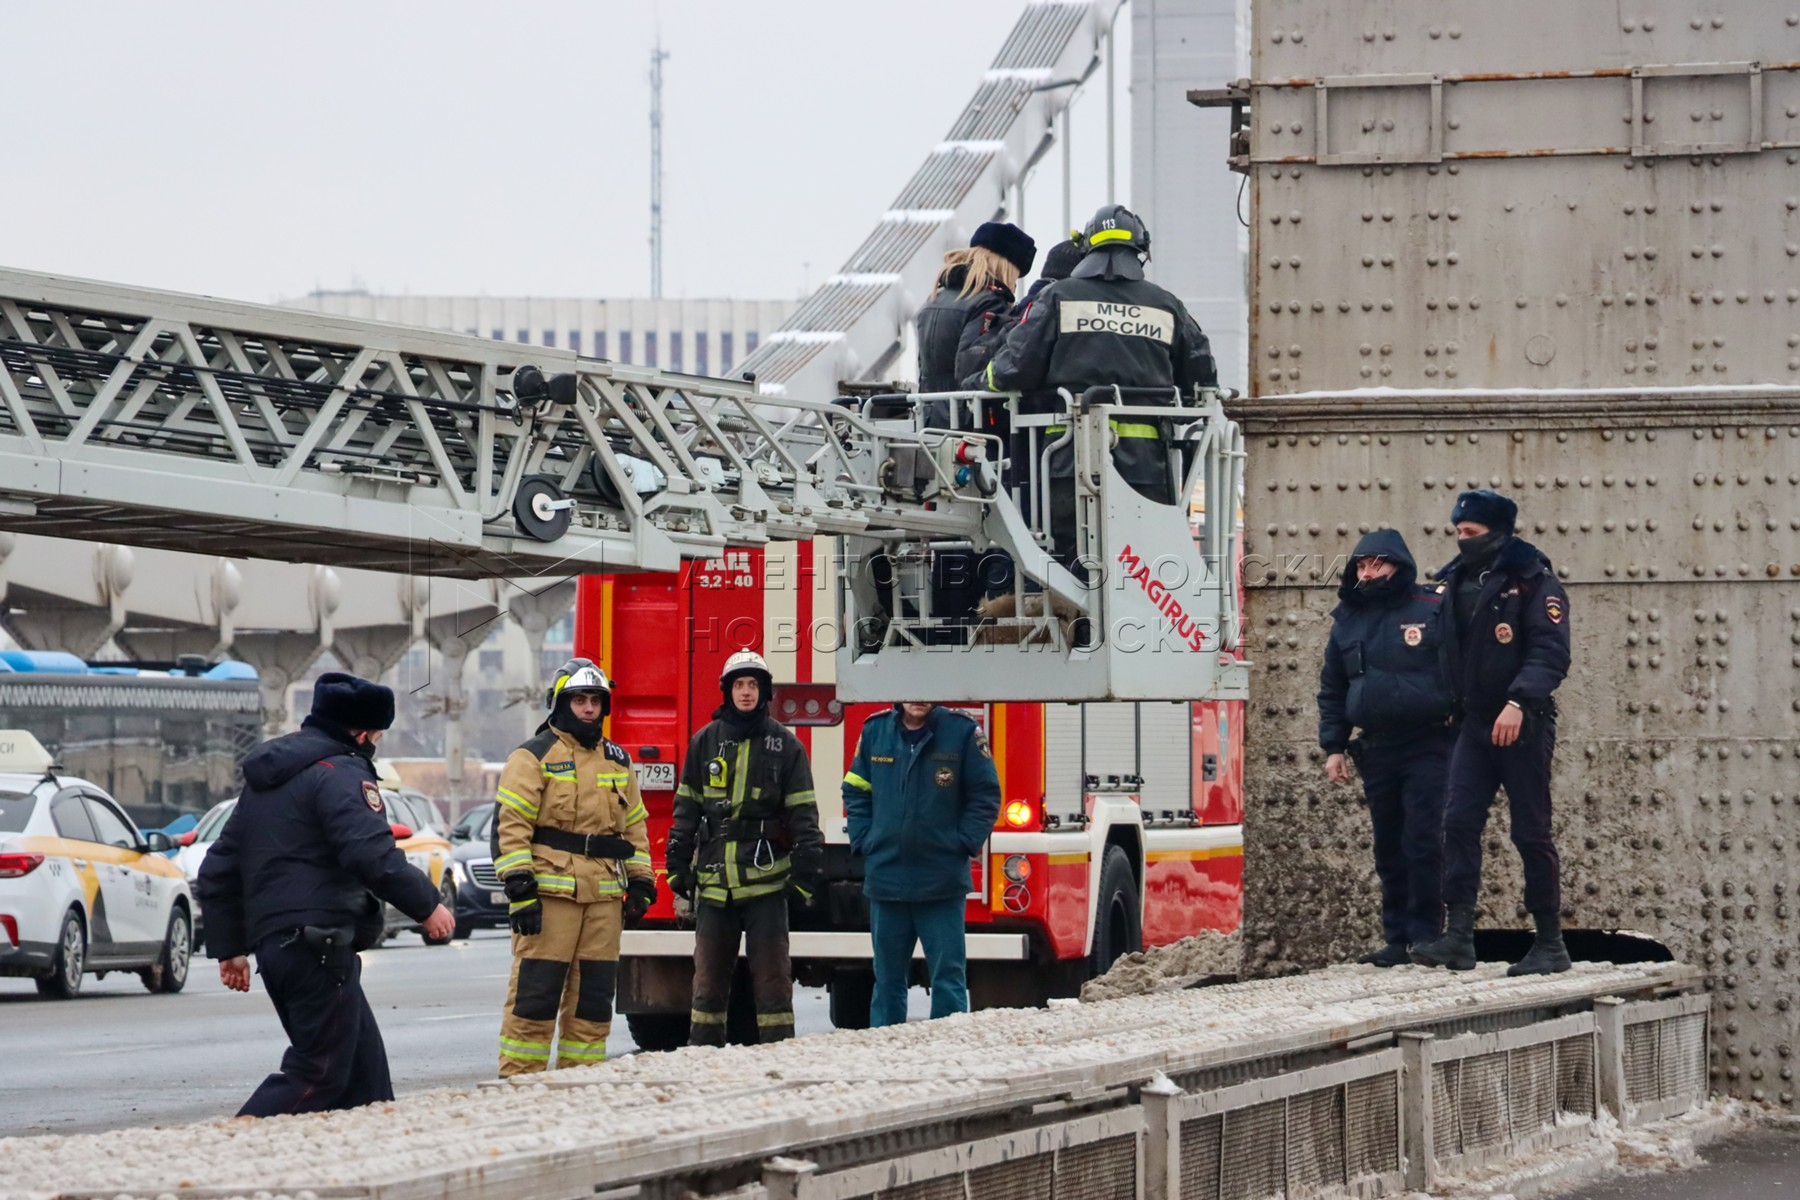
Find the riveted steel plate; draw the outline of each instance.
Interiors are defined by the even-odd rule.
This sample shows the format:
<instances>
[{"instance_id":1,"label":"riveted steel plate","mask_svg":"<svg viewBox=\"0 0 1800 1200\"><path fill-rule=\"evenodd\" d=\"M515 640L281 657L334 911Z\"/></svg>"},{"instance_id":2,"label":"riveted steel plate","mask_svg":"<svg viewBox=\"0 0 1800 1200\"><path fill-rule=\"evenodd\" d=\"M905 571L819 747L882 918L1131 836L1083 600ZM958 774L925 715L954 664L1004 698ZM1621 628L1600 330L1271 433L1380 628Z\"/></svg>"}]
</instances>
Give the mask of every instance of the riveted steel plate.
<instances>
[{"instance_id":1,"label":"riveted steel plate","mask_svg":"<svg viewBox=\"0 0 1800 1200\"><path fill-rule=\"evenodd\" d=\"M1780 5L1399 2L1332 6L1255 0L1252 90L1252 395L1234 413L1246 428L1246 638L1254 660L1247 774L1245 925L1252 970L1277 971L1354 957L1381 939L1368 816L1354 788L1327 786L1316 740L1318 666L1342 564L1360 533L1383 525L1403 531L1425 571L1454 556L1447 516L1459 490L1492 486L1520 501L1520 534L1544 550L1569 588L1575 663L1564 689L1553 792L1568 926L1641 932L1706 970L1717 999L1710 1081L1716 1090L1793 1107L1795 872L1800 810L1800 69L1800 10ZM1502 796L1486 831L1482 925L1524 927L1519 871Z\"/></svg>"}]
</instances>

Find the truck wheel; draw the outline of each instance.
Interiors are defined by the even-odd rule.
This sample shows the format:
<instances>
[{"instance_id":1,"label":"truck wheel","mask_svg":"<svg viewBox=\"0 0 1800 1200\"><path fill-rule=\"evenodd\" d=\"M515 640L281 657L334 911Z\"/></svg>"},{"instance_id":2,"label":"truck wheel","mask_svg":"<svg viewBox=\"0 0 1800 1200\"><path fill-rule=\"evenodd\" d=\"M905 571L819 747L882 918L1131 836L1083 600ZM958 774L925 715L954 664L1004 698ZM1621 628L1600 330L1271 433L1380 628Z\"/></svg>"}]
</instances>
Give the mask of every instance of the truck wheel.
<instances>
[{"instance_id":1,"label":"truck wheel","mask_svg":"<svg viewBox=\"0 0 1800 1200\"><path fill-rule=\"evenodd\" d=\"M1142 950L1141 918L1137 884L1128 855L1120 846L1112 845L1106 850L1099 879L1095 929L1090 968L1094 977L1103 974L1119 956Z\"/></svg>"},{"instance_id":2,"label":"truck wheel","mask_svg":"<svg viewBox=\"0 0 1800 1200\"><path fill-rule=\"evenodd\" d=\"M82 985L87 948L85 928L78 912L72 908L66 913L49 974L39 977L35 981L38 994L68 1000L78 995Z\"/></svg>"},{"instance_id":3,"label":"truck wheel","mask_svg":"<svg viewBox=\"0 0 1800 1200\"><path fill-rule=\"evenodd\" d=\"M625 1015L626 1023L635 1044L643 1051L668 1051L684 1046L689 1042L690 1019L687 1013L633 1013Z\"/></svg>"},{"instance_id":4,"label":"truck wheel","mask_svg":"<svg viewBox=\"0 0 1800 1200\"><path fill-rule=\"evenodd\" d=\"M860 970L841 970L834 974L829 983L829 1017L836 1029L865 1029L870 1027L870 1023L874 978L872 971Z\"/></svg>"}]
</instances>

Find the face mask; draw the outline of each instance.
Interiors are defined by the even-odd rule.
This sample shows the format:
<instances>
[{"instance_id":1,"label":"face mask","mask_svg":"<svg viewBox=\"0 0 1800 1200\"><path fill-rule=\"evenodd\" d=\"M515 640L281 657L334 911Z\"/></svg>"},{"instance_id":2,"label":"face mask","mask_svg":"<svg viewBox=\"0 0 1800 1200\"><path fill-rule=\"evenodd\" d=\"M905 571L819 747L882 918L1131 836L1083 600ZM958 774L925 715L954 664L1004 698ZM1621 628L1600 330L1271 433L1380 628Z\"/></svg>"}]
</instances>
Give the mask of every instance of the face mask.
<instances>
[{"instance_id":1,"label":"face mask","mask_svg":"<svg viewBox=\"0 0 1800 1200\"><path fill-rule=\"evenodd\" d=\"M559 704L548 722L552 727L568 733L586 748L591 749L598 744L604 729L604 716L594 722L584 722L575 718L568 704Z\"/></svg>"},{"instance_id":2,"label":"face mask","mask_svg":"<svg viewBox=\"0 0 1800 1200\"><path fill-rule=\"evenodd\" d=\"M1458 538L1458 544L1460 556L1467 562L1481 562L1490 557L1507 535L1491 529L1488 533L1470 538Z\"/></svg>"}]
</instances>

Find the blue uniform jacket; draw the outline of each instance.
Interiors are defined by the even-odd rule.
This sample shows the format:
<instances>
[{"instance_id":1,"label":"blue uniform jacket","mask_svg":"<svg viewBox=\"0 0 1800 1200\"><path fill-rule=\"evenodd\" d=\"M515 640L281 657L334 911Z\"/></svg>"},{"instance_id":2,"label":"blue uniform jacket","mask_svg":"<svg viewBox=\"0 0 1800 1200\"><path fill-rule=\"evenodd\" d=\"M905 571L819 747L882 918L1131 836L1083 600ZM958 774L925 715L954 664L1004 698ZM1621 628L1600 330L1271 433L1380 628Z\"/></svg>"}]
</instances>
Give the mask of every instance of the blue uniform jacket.
<instances>
[{"instance_id":1,"label":"blue uniform jacket","mask_svg":"<svg viewBox=\"0 0 1800 1200\"><path fill-rule=\"evenodd\" d=\"M371 891L415 920L424 921L440 902L438 890L421 871L409 864L395 842L371 763L346 744L308 720L300 731L262 743L244 759L246 785L225 827L203 862L195 891L203 909L207 952L216 960L247 954L268 935L306 925L345 926L369 919Z\"/></svg>"},{"instance_id":2,"label":"blue uniform jacket","mask_svg":"<svg viewBox=\"0 0 1800 1200\"><path fill-rule=\"evenodd\" d=\"M1445 597L1416 583L1416 564L1400 532L1376 530L1361 538L1346 566L1322 666L1319 695L1319 745L1330 754L1344 752L1356 727L1373 743L1406 740L1434 728L1443 729L1453 703L1449 654L1452 617ZM1396 573L1375 590L1355 586L1358 559L1377 555L1395 564Z\"/></svg>"},{"instance_id":3,"label":"blue uniform jacket","mask_svg":"<svg viewBox=\"0 0 1800 1200\"><path fill-rule=\"evenodd\" d=\"M925 738L913 748L900 735L900 716L897 708L871 717L864 725L851 767L844 777L843 792L851 847L864 859L864 893L875 901L937 901L965 895L971 888L970 859L982 850L998 815L1001 799L996 768L986 739L971 719L938 706L927 717Z\"/></svg>"}]
</instances>

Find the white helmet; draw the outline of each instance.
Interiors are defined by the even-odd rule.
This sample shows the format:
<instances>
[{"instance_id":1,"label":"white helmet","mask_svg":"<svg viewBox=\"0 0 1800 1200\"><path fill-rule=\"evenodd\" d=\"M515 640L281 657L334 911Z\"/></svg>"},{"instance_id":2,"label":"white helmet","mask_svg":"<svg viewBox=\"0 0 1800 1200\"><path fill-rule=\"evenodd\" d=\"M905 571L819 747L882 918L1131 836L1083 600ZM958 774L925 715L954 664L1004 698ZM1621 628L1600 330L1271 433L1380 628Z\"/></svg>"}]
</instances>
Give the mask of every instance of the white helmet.
<instances>
[{"instance_id":1,"label":"white helmet","mask_svg":"<svg viewBox=\"0 0 1800 1200\"><path fill-rule=\"evenodd\" d=\"M612 684L600 667L587 658L570 658L559 668L546 695L546 709L554 713L559 697L566 692L589 692L598 693L602 701L602 715L609 713Z\"/></svg>"},{"instance_id":2,"label":"white helmet","mask_svg":"<svg viewBox=\"0 0 1800 1200\"><path fill-rule=\"evenodd\" d=\"M720 676L720 689L729 700L732 681L739 676L748 674L757 677L762 691L762 697L765 701L771 698L773 687L772 673L764 657L753 650L743 650L733 654L726 660Z\"/></svg>"}]
</instances>

